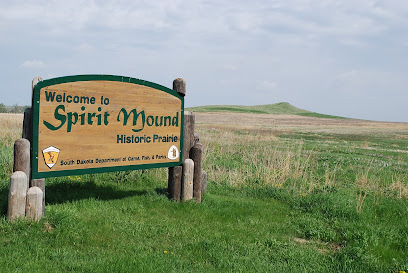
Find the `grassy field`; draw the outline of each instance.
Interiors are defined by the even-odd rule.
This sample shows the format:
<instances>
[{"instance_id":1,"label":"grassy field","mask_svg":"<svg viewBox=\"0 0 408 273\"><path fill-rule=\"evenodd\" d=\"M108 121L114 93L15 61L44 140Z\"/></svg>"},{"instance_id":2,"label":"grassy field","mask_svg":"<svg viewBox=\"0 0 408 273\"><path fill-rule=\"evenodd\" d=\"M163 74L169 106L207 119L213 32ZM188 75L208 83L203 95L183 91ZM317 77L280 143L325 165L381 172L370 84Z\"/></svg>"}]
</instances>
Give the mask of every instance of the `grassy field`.
<instances>
[{"instance_id":1,"label":"grassy field","mask_svg":"<svg viewBox=\"0 0 408 273\"><path fill-rule=\"evenodd\" d=\"M333 118L344 118L340 117L331 115L326 115L322 114L301 109L294 106L286 102L277 103L268 105L249 106L229 105L216 105L193 107L186 109L195 112L222 112L243 113L266 114L277 114L281 115L284 114L289 115L308 116L312 117Z\"/></svg>"},{"instance_id":2,"label":"grassy field","mask_svg":"<svg viewBox=\"0 0 408 273\"><path fill-rule=\"evenodd\" d=\"M138 171L46 179L46 216L38 223L23 221L8 223L5 218L7 206L8 180L12 170L12 144L21 135L22 115L0 115L0 157L1 163L0 206L3 217L0 221L0 267L3 272L220 272L392 272L408 270L408 124L375 122L299 115L244 112L237 110L228 112L196 112L196 131L200 132L205 149L204 168L208 174L208 188L201 204L170 202L166 197L167 174L165 169L156 169L143 173Z\"/></svg>"}]
</instances>

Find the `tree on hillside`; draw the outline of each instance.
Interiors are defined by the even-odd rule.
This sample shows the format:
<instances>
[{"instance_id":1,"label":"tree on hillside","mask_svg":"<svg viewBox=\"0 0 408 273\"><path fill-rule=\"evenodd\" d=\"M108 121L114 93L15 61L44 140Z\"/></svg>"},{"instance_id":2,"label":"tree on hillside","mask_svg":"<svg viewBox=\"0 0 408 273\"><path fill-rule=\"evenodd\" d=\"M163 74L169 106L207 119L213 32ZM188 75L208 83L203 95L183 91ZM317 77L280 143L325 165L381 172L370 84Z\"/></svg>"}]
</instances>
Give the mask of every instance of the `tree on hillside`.
<instances>
[{"instance_id":1,"label":"tree on hillside","mask_svg":"<svg viewBox=\"0 0 408 273\"><path fill-rule=\"evenodd\" d=\"M10 110L10 113L22 113L26 110L25 109L29 108L29 106L20 106L16 104L15 105L14 104Z\"/></svg>"},{"instance_id":2,"label":"tree on hillside","mask_svg":"<svg viewBox=\"0 0 408 273\"><path fill-rule=\"evenodd\" d=\"M2 103L0 103L0 113L6 113L7 111L6 106Z\"/></svg>"}]
</instances>

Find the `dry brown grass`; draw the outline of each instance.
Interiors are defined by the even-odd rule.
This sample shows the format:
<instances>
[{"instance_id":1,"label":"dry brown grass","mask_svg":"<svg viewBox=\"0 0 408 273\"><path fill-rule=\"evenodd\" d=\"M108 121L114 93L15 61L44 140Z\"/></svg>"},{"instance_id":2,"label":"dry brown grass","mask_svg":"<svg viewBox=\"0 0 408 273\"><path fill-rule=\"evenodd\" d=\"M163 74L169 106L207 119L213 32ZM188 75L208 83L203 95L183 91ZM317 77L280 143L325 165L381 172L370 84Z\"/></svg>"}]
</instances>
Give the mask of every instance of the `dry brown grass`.
<instances>
[{"instance_id":1,"label":"dry brown grass","mask_svg":"<svg viewBox=\"0 0 408 273\"><path fill-rule=\"evenodd\" d=\"M0 116L0 179L8 179L12 172L13 164L13 148L15 140L22 137L22 132L23 114L5 114L1 113Z\"/></svg>"},{"instance_id":2,"label":"dry brown grass","mask_svg":"<svg viewBox=\"0 0 408 273\"><path fill-rule=\"evenodd\" d=\"M317 132L337 134L361 134L392 135L397 139L408 139L408 123L394 123L353 120L329 119L284 115L268 115L233 113L196 113L196 130L200 132L204 147L204 161L213 181L220 182L225 182L237 187L253 182L261 187L284 187L300 194L307 194L318 188L324 188L338 186L336 178L338 171L343 166L338 165L334 168L327 168L323 178L316 179L315 170L318 164L314 159L314 151L303 150L303 142L297 140L288 142L279 138L279 133L302 132ZM359 190L357 211L361 210L368 191L400 198L408 198L408 177L401 175L394 175L390 184L381 186L376 176L370 173L371 167L364 169L356 169L356 179L354 183ZM4 147L12 148L15 140L21 137L23 114L0 114L0 141ZM229 158L239 158L239 165L218 164L213 158L214 154L221 156L227 162ZM381 150L381 147L371 148L369 142L363 142L360 147L369 150ZM166 173L157 169L158 174L165 179ZM4 158L4 165L9 165L10 158ZM325 144L336 145L335 139L332 144L328 139ZM402 153L407 152L396 149Z\"/></svg>"},{"instance_id":3,"label":"dry brown grass","mask_svg":"<svg viewBox=\"0 0 408 273\"><path fill-rule=\"evenodd\" d=\"M404 184L401 180L397 179L387 188L390 190L390 191L395 193L397 197L401 199L404 198L404 199L408 198L408 185Z\"/></svg>"},{"instance_id":4,"label":"dry brown grass","mask_svg":"<svg viewBox=\"0 0 408 273\"><path fill-rule=\"evenodd\" d=\"M236 113L211 113L199 112L194 114L196 115L196 123L209 127L217 125L225 126L233 128L269 129L277 131L314 132L319 132L337 134L391 134L398 134L400 138L408 138L408 123L386 122L368 121L364 120L346 119L339 119L319 118L302 116L290 115L260 114Z\"/></svg>"},{"instance_id":5,"label":"dry brown grass","mask_svg":"<svg viewBox=\"0 0 408 273\"><path fill-rule=\"evenodd\" d=\"M367 191L372 185L371 181L369 179L369 174L370 168L368 168L368 169L361 173L357 174L356 180L356 184L360 191L358 196L357 199L356 208L357 212L361 213L363 207L364 201L366 198L368 193Z\"/></svg>"},{"instance_id":6,"label":"dry brown grass","mask_svg":"<svg viewBox=\"0 0 408 273\"><path fill-rule=\"evenodd\" d=\"M16 139L20 138L22 134L23 122L23 114L9 114L1 113L0 116L0 140L5 147L11 147L13 146Z\"/></svg>"},{"instance_id":7,"label":"dry brown grass","mask_svg":"<svg viewBox=\"0 0 408 273\"><path fill-rule=\"evenodd\" d=\"M311 179L313 171L311 159L313 152L303 150L303 145L302 141L289 144L281 140L274 134L273 130L261 129L239 128L219 125L211 126L197 124L197 129L200 133L204 146L204 160L206 169L211 173L212 180L221 183L226 183L238 187L243 185L254 184L261 187L287 187L298 192L312 191L315 186ZM294 181L302 181L295 185ZM215 155L219 160L214 160ZM286 149L281 148L286 145Z\"/></svg>"},{"instance_id":8,"label":"dry brown grass","mask_svg":"<svg viewBox=\"0 0 408 273\"><path fill-rule=\"evenodd\" d=\"M301 195L309 194L316 189L328 189L334 187L346 187L337 177L340 172L349 167L338 164L331 168L327 167L323 176L316 174L316 168L321 167L315 158L316 154L313 150L307 150L303 148L303 141L279 139L279 135L289 135L293 133L324 133L327 138L324 142L317 141L319 145L330 147L343 147L349 149L363 149L368 151L408 153L408 151L399 149L386 149L381 146L371 147L369 141L351 144L338 139L336 135L349 134L375 136L391 136L398 140L408 138L408 123L400 123L380 122L345 119L326 119L310 117L283 115L274 115L231 113L196 113L196 130L200 132L205 149L205 167L209 171L212 181L220 183L224 182L237 187L250 184L256 184L261 187L283 187ZM382 171L373 167L368 163L365 167L355 165L355 181L350 181L358 191L356 211L361 211L368 193L391 196L399 198L408 198L408 176L399 174L393 178L393 183L386 184L376 175ZM235 165L227 162L234 157ZM332 133L333 139L329 140ZM217 155L216 161L213 155Z\"/></svg>"}]
</instances>

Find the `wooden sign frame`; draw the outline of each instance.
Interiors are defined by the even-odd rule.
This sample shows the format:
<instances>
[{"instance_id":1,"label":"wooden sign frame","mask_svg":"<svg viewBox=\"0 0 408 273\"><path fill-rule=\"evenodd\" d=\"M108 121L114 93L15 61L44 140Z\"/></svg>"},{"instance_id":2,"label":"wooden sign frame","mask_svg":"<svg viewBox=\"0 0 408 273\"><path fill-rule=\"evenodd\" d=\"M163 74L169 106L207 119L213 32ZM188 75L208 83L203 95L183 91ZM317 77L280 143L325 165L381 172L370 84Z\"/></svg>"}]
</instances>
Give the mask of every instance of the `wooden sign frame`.
<instances>
[{"instance_id":1,"label":"wooden sign frame","mask_svg":"<svg viewBox=\"0 0 408 273\"><path fill-rule=\"evenodd\" d=\"M33 111L32 168L32 179L62 176L155 168L181 166L183 156L184 97L175 91L156 83L129 77L109 75L77 75L50 79L38 82L33 89L33 96L32 107ZM50 147L45 147L43 139L50 139L52 134L56 135L55 139L67 139L68 143L74 143L72 150L89 151L94 152L97 147L105 149L101 142L94 145L88 139L87 146L78 146L76 141L82 137L75 134L75 132L81 132L87 128L87 132L97 129L98 134L110 136L109 148L116 147L112 142L117 141L116 145L130 149L139 146L148 148L144 150L145 158L149 158L148 154L160 154L160 159L156 158L130 162L122 155L118 157L119 161L115 162L116 158L111 158L111 152L107 157L113 161L102 162L96 168L93 159L92 164L80 163L82 159L70 158L65 158L65 163L71 163L78 168L62 165L63 151L50 143ZM132 109L118 111L121 102L128 106L132 103L138 110L133 112L133 126L130 118ZM145 143L141 145L137 144L135 134L140 134L142 130L146 131L140 138L140 142L144 136ZM146 142L149 137L151 142L155 139L159 152L150 150L154 145ZM150 127L144 126L140 129L141 119L137 120L143 111L143 124L145 124L145 113L147 117L146 122ZM55 107L54 116L44 120L45 113L51 114L51 107ZM164 144L169 145L174 144L168 151L168 158L164 150ZM154 114L148 117L149 111L159 113L154 123ZM116 123L117 123L130 132L125 135ZM85 107L93 108L93 113L86 113ZM172 147L176 147L173 151L173 159L170 152ZM68 109L76 109L77 112L68 112ZM98 94L98 88L106 90ZM115 139L110 133L118 135ZM154 107L154 110L150 111L148 107ZM140 108L141 100L145 103ZM114 110L110 111L109 103ZM104 94L111 94L107 98ZM160 133L153 133L158 129ZM108 127L113 129L102 130ZM163 122L158 124L158 119ZM44 124L49 129L44 129ZM71 150L64 147L65 151ZM111 85L115 89L109 89ZM132 98L138 98L134 102ZM120 148L122 154L124 148ZM120 93L124 91L131 93ZM119 99L115 100L117 94ZM126 101L128 97L131 102ZM88 158L95 156L91 154ZM47 95L44 90L48 90ZM170 130L168 135L166 130ZM122 160L127 162L118 162Z\"/></svg>"}]
</instances>

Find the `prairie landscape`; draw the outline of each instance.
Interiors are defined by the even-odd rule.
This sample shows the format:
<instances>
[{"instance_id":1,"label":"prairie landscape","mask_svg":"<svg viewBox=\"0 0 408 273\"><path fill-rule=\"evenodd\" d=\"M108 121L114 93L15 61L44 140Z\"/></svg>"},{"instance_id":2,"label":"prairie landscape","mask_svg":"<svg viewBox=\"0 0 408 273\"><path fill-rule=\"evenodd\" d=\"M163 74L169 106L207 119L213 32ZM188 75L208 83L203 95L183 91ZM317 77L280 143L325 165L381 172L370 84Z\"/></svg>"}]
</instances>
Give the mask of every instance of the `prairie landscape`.
<instances>
[{"instance_id":1,"label":"prairie landscape","mask_svg":"<svg viewBox=\"0 0 408 273\"><path fill-rule=\"evenodd\" d=\"M11 223L6 220L8 180L12 171L13 143L21 135L22 115L1 114L0 119L0 155L1 165L0 206L2 214L0 225L0 267L6 272L62 272L66 271L85 272L269 272L385 272L404 271L408 269L408 123L376 122L321 115L295 108L287 103L256 107L240 107L230 106L190 108L195 113L196 131L200 133L204 149L204 169L208 174L208 188L201 204L193 202L178 203L169 201L166 195L167 169L153 169L146 172L132 171L46 179L46 215L39 223L22 220Z\"/></svg>"}]
</instances>

